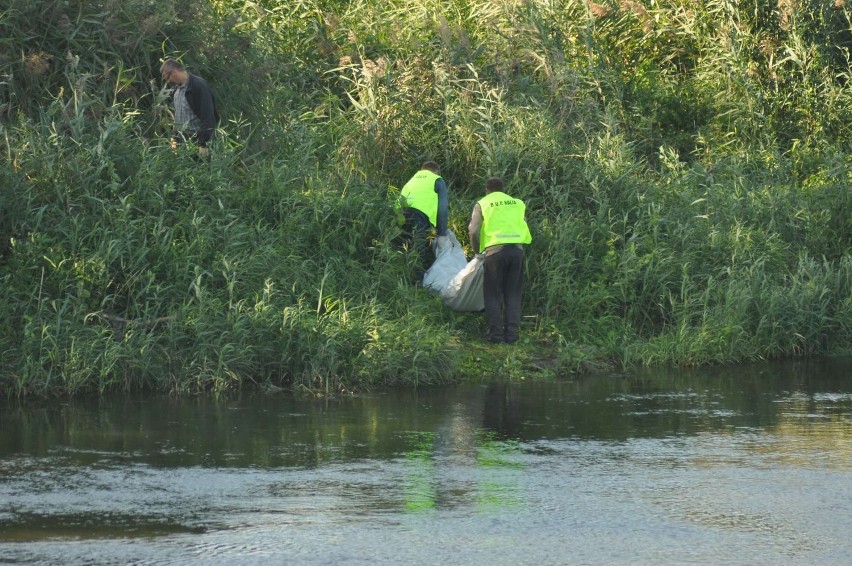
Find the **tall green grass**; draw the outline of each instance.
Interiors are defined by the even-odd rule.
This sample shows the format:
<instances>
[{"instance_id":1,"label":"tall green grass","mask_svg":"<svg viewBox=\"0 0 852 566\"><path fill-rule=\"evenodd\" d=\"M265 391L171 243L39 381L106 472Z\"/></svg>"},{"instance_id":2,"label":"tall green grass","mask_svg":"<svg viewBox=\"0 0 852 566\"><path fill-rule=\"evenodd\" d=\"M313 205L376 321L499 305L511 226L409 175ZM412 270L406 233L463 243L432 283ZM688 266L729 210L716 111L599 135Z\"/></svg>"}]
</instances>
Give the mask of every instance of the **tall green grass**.
<instances>
[{"instance_id":1,"label":"tall green grass","mask_svg":"<svg viewBox=\"0 0 852 566\"><path fill-rule=\"evenodd\" d=\"M763 7L722 1L585 3L574 0L517 2L303 1L293 3L216 0L186 4L168 0L76 2L7 0L0 10L4 39L0 43L0 279L6 292L0 307L0 394L25 396L140 389L186 392L285 387L328 393L381 384L431 385L493 370L521 374L523 359L553 358L558 371L575 371L586 361L621 365L731 363L752 359L849 353L852 342L850 187L849 11L844 3ZM451 227L464 241L468 216L487 176L503 176L510 192L526 200L534 241L527 253L526 343L510 355L479 346L480 315L451 313L412 280L414 261L399 245L387 187L401 185L425 159L438 159L450 187ZM169 105L157 71L164 56L179 56L213 86L223 119L210 163L196 164L189 149L168 149Z\"/></svg>"}]
</instances>

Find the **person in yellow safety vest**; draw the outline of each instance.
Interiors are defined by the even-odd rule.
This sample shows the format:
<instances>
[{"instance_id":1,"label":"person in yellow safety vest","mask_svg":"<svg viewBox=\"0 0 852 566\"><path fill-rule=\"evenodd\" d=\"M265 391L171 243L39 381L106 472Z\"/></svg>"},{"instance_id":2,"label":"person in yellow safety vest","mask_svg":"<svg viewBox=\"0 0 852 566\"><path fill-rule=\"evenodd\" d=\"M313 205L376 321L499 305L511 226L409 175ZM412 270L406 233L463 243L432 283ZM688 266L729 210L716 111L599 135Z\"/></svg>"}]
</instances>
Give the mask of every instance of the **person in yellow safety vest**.
<instances>
[{"instance_id":1,"label":"person in yellow safety vest","mask_svg":"<svg viewBox=\"0 0 852 566\"><path fill-rule=\"evenodd\" d=\"M484 269L483 290L487 330L486 339L494 343L513 343L517 341L520 326L524 268L524 252L523 245L531 243L532 239L525 217L525 203L503 192L504 184L500 178L492 177L486 181L486 196L479 200L474 207L468 228L471 247L478 254L484 255Z\"/></svg>"},{"instance_id":2,"label":"person in yellow safety vest","mask_svg":"<svg viewBox=\"0 0 852 566\"><path fill-rule=\"evenodd\" d=\"M447 231L448 213L448 203L447 186L440 174L440 168L435 161L426 161L419 170L401 189L400 203L404 220L403 229L404 237L410 248L416 251L421 262L416 274L420 281L427 268L430 247L428 243L431 231L434 228L438 236L445 236Z\"/></svg>"}]
</instances>

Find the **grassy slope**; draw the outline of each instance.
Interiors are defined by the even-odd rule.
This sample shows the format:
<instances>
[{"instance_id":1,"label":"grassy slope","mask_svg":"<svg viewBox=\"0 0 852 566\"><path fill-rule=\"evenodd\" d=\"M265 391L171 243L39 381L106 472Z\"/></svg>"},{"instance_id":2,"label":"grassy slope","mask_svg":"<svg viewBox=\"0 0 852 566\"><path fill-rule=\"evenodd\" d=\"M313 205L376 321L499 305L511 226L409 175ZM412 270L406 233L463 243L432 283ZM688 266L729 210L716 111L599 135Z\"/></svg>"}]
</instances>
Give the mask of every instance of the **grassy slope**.
<instances>
[{"instance_id":1,"label":"grassy slope","mask_svg":"<svg viewBox=\"0 0 852 566\"><path fill-rule=\"evenodd\" d=\"M8 292L0 310L0 395L56 394L142 388L177 391L226 390L252 385L335 391L372 384L428 384L484 376L550 376L602 365L728 363L757 358L848 353L852 342L852 286L848 79L849 15L844 3L758 10L722 1L589 4L578 2L270 2L141 0L84 2L6 0L0 13L7 37L0 45L0 124L7 158L0 172L0 279ZM450 312L410 281L410 259L393 244L398 233L388 203L388 186L401 184L426 158L440 160L451 188L451 228L464 239L467 215L487 176L502 175L513 193L527 200L535 240L529 251L524 342L513 349L481 345L482 317ZM167 149L168 101L158 82L158 60L176 54L212 84L225 119L212 163L203 167Z\"/></svg>"}]
</instances>

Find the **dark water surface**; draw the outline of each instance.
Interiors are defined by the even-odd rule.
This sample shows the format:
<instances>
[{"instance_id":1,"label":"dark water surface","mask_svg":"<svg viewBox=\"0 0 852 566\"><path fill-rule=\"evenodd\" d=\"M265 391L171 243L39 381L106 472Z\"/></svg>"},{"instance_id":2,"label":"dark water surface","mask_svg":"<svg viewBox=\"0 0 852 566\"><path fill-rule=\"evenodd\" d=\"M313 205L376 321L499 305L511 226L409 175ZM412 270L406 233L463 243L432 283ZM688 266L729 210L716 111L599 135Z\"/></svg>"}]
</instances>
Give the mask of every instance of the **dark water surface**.
<instances>
[{"instance_id":1,"label":"dark water surface","mask_svg":"<svg viewBox=\"0 0 852 566\"><path fill-rule=\"evenodd\" d=\"M660 370L585 377L575 381L451 387L434 390L379 391L353 398L308 401L281 394L224 399L132 398L0 407L0 563L91 564L339 564L852 564L852 359L760 365L689 372Z\"/></svg>"}]
</instances>

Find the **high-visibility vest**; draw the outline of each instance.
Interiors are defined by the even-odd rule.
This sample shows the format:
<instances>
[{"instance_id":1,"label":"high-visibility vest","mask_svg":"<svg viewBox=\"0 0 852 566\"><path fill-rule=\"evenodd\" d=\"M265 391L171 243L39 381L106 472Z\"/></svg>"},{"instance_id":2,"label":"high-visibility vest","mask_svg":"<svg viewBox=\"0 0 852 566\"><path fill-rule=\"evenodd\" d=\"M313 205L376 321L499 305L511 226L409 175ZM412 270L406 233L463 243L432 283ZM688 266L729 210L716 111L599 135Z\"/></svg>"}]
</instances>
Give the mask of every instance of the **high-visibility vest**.
<instances>
[{"instance_id":1,"label":"high-visibility vest","mask_svg":"<svg viewBox=\"0 0 852 566\"><path fill-rule=\"evenodd\" d=\"M438 195L435 190L435 182L440 176L428 170L419 170L402 188L401 195L404 199L403 206L413 208L422 212L426 215L433 227L437 225Z\"/></svg>"},{"instance_id":2,"label":"high-visibility vest","mask_svg":"<svg viewBox=\"0 0 852 566\"><path fill-rule=\"evenodd\" d=\"M503 244L529 244L533 240L525 219L525 204L520 199L514 198L502 192L496 191L488 194L478 201L482 213L483 221L480 229L479 254L491 246Z\"/></svg>"}]
</instances>

